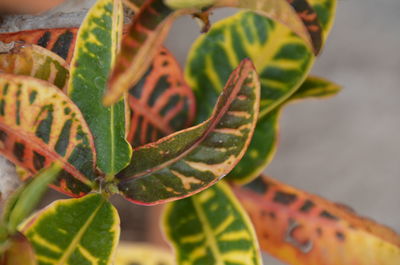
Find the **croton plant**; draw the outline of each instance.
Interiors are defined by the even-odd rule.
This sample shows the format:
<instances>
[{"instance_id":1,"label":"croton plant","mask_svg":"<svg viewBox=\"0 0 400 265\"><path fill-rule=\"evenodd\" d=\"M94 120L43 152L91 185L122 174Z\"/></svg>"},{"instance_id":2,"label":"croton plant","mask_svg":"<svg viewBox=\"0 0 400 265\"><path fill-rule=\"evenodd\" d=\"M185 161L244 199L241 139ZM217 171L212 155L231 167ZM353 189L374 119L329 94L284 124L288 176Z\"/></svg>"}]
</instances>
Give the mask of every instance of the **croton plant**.
<instances>
[{"instance_id":1,"label":"croton plant","mask_svg":"<svg viewBox=\"0 0 400 265\"><path fill-rule=\"evenodd\" d=\"M333 265L400 264L400 237L391 229L355 214L351 209L286 185L261 174L272 159L277 146L278 122L282 107L299 99L329 97L339 92L340 88L330 81L308 74L327 37L333 22L336 0L125 0L126 6L135 12L130 25L124 25L122 0L98 0L89 11L80 28L58 28L2 34L0 40L7 49L0 54L0 153L17 166L24 184L5 200L0 227L1 265L106 265L158 264L253 265L262 263L260 249L289 264L302 265ZM163 229L175 252L175 256L154 247L122 244L118 247L120 232L118 212L108 200L115 193L136 204L149 205L166 204L162 220ZM184 75L171 53L162 44L176 18L189 14L201 21L203 34L194 43L189 53ZM74 198L54 202L46 208L32 213L48 185ZM209 16L214 9L233 6L243 10L210 26Z\"/></svg>"}]
</instances>

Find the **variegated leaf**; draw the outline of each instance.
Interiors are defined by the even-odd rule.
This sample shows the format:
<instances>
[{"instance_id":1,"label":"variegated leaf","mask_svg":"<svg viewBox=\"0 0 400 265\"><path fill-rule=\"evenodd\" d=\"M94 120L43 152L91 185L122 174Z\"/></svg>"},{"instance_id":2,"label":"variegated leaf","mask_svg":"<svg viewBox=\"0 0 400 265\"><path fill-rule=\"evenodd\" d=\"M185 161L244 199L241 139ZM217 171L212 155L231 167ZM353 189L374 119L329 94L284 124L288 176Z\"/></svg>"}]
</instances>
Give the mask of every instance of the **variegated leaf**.
<instances>
[{"instance_id":1,"label":"variegated leaf","mask_svg":"<svg viewBox=\"0 0 400 265\"><path fill-rule=\"evenodd\" d=\"M147 70L166 36L174 20L181 12L175 12L164 4L163 0L148 0L141 8L139 12L135 15L132 23L129 27L127 34L123 38L121 50L117 58L116 64L108 81L108 89L104 99L105 105L110 105L120 99L126 91L127 91L140 80Z\"/></svg>"},{"instance_id":2,"label":"variegated leaf","mask_svg":"<svg viewBox=\"0 0 400 265\"><path fill-rule=\"evenodd\" d=\"M319 51L322 44L322 34L317 17L312 8L303 0L288 0L288 3L283 0L274 1L278 7L278 12L272 12L270 6L251 3L248 1L225 0L221 1L213 1L212 6L209 1L205 1L200 6L190 5L184 6L193 8L184 8L175 10L164 4L163 0L149 0L140 9L128 31L128 35L124 39L122 46L121 53L119 54L116 66L109 80L109 87L104 99L105 105L110 105L115 102L132 86L136 84L145 72L157 50L161 45L173 22L177 17L183 14L194 14L199 11L199 7L206 9L213 7L233 6L254 9L266 16L275 18L279 18L294 28L297 33L300 33L299 28L304 29L304 24L310 31L301 35L309 40L310 33L315 43L315 51ZM286 12L294 10L300 14L299 18L294 11L293 16L288 16ZM301 43L304 44L299 37ZM232 60L231 63L236 64ZM292 6L288 5L289 2ZM292 17L296 18L291 20Z\"/></svg>"},{"instance_id":3,"label":"variegated leaf","mask_svg":"<svg viewBox=\"0 0 400 265\"><path fill-rule=\"evenodd\" d=\"M80 111L58 88L49 83L30 77L0 74L0 153L6 156L9 160L33 174L57 161L63 164L64 171L60 175L54 187L62 192L75 196L80 196L90 191L95 178L94 171L95 152L92 136Z\"/></svg>"},{"instance_id":4,"label":"variegated leaf","mask_svg":"<svg viewBox=\"0 0 400 265\"><path fill-rule=\"evenodd\" d=\"M307 0L311 5L312 7L316 12L318 16L318 19L323 30L322 34L323 38L324 43L325 42L332 28L334 22L334 18L336 14L336 10L337 0Z\"/></svg>"},{"instance_id":5,"label":"variegated leaf","mask_svg":"<svg viewBox=\"0 0 400 265\"><path fill-rule=\"evenodd\" d=\"M34 248L36 253L39 265L62 265L67 264L76 265L80 264L95 265L111 265L119 239L120 231L120 223L117 211L101 194L92 194L79 199L58 200L40 212L29 221L22 229L23 233L27 236Z\"/></svg>"},{"instance_id":6,"label":"variegated leaf","mask_svg":"<svg viewBox=\"0 0 400 265\"><path fill-rule=\"evenodd\" d=\"M324 79L316 77L309 77L293 95L278 107L264 117L258 120L251 143L245 155L233 170L226 177L228 180L243 184L251 181L258 177L271 161L275 154L277 148L277 144L279 129L279 118L284 107L289 103L299 100L310 98L324 98L335 95L342 89L337 85Z\"/></svg>"},{"instance_id":7,"label":"variegated leaf","mask_svg":"<svg viewBox=\"0 0 400 265\"><path fill-rule=\"evenodd\" d=\"M262 264L257 238L250 220L235 196L227 185L220 181L219 183L200 193L187 199L181 200L168 204L164 214L164 229L168 238L169 238L175 247L178 265L206 264L211 265L215 264L222 265L234 264L239 265L253 265Z\"/></svg>"},{"instance_id":8,"label":"variegated leaf","mask_svg":"<svg viewBox=\"0 0 400 265\"><path fill-rule=\"evenodd\" d=\"M65 91L68 78L69 78L69 73L68 66L64 59L63 59L56 54L40 46L34 45L23 45L16 43L11 51L7 53L0 54L0 72L8 73L12 74L30 76L47 81L55 85Z\"/></svg>"},{"instance_id":9,"label":"variegated leaf","mask_svg":"<svg viewBox=\"0 0 400 265\"><path fill-rule=\"evenodd\" d=\"M26 31L11 33L6 33L0 34L0 41L7 43L17 42L21 44L35 44L42 47L47 49L55 53L64 59L68 62L70 62L72 58L73 52L73 48L75 44L76 38L77 28L53 28L51 29L43 29Z\"/></svg>"},{"instance_id":10,"label":"variegated leaf","mask_svg":"<svg viewBox=\"0 0 400 265\"><path fill-rule=\"evenodd\" d=\"M315 55L318 55L323 45L323 32L317 14L313 8L309 3L308 0L288 0L280 1L279 7L274 6L266 3L274 1L252 0L250 5L247 0L239 0L239 7L251 8L254 11L277 20L287 26L300 37L307 42L309 46L313 49ZM288 9L284 2L288 2L295 12L291 16ZM297 18L301 23L297 22L299 25L293 20ZM264 8L258 7L262 4ZM275 14L281 12L279 16Z\"/></svg>"},{"instance_id":11,"label":"variegated leaf","mask_svg":"<svg viewBox=\"0 0 400 265\"><path fill-rule=\"evenodd\" d=\"M136 147L158 140L163 136L168 135L176 131L189 127L193 123L195 112L195 102L192 90L187 86L178 63L170 52L163 47L155 57L151 66L147 73L137 85L130 89L128 98L129 106L131 110L131 121L128 139L131 144Z\"/></svg>"},{"instance_id":12,"label":"variegated leaf","mask_svg":"<svg viewBox=\"0 0 400 265\"><path fill-rule=\"evenodd\" d=\"M322 32L317 15L313 9L306 0L235 0L165 0L165 3L169 6L176 9L185 8L207 8L211 6L218 7L225 7L227 6L247 9L267 17L278 21L288 27L305 41L313 50L315 54L318 54L322 45Z\"/></svg>"},{"instance_id":13,"label":"variegated leaf","mask_svg":"<svg viewBox=\"0 0 400 265\"><path fill-rule=\"evenodd\" d=\"M362 265L381 264L390 265L400 264L400 236L391 229L376 223L368 219L357 216L354 211L343 205L330 202L320 197L307 193L265 177L261 177L243 188L234 188L236 194L253 221L262 249L290 264L297 265L318 265L322 264L331 265Z\"/></svg>"},{"instance_id":14,"label":"variegated leaf","mask_svg":"<svg viewBox=\"0 0 400 265\"><path fill-rule=\"evenodd\" d=\"M114 264L117 265L176 265L175 260L171 252L159 247L151 245L140 243L133 243L121 242L118 247Z\"/></svg>"},{"instance_id":15,"label":"variegated leaf","mask_svg":"<svg viewBox=\"0 0 400 265\"><path fill-rule=\"evenodd\" d=\"M328 98L334 96L341 91L341 87L338 85L326 79L314 76L309 76L306 80L300 87L284 104L290 103L294 101L302 100L308 98Z\"/></svg>"},{"instance_id":16,"label":"variegated leaf","mask_svg":"<svg viewBox=\"0 0 400 265\"><path fill-rule=\"evenodd\" d=\"M128 102L131 109L131 119L128 138L130 143L135 146L139 146L158 139L162 136L169 134L180 129L186 128L192 124L195 113L195 102L192 90L186 84L181 73L181 69L171 53L166 48L162 47L152 61L152 63L145 76L143 76L139 83L130 89L129 94ZM9 41L19 41L24 44L22 49L18 49L12 55L4 54L0 54L0 70L2 64L7 66L6 72L14 71L18 74L28 74L30 68L36 68L42 73L47 73L48 65L44 60L48 54L51 58L57 58L54 54L37 46L32 47L27 44L31 42L44 44L39 40L49 36L59 37L61 29L49 29L45 30L21 32L12 35L8 34L0 34L0 40ZM62 29L73 34L73 42L69 42L69 46L64 46L70 55L74 51L77 28ZM29 64L32 61L24 58L31 58L30 49L35 51L34 56L36 60L35 67ZM20 66L15 70L11 69L12 61L16 60L21 61ZM54 63L55 67L51 67L52 73L58 69L58 64ZM48 81L57 81L57 84L61 84L61 78L56 78ZM56 40L49 40L45 43L52 43L57 42ZM30 74L38 78L36 74L31 71ZM54 73L49 76L54 78ZM29 34L34 37L28 38ZM5 62L2 58L8 59ZM60 76L61 73L55 76ZM47 76L46 74L41 79ZM20 46L23 44L16 44Z\"/></svg>"},{"instance_id":17,"label":"variegated leaf","mask_svg":"<svg viewBox=\"0 0 400 265\"><path fill-rule=\"evenodd\" d=\"M252 59L260 76L262 87L261 94L260 119L279 105L298 89L306 77L314 61L314 57L301 38L295 35L285 26L259 15L249 12L242 12L216 23L208 33L200 37L191 48L186 69L186 79L190 87L194 90L198 104L198 118L201 122L210 114L213 105L230 73L241 59L246 58ZM331 5L318 4L317 12L323 14L325 20L322 24L326 35L329 30L329 26L333 17L335 0L324 0Z\"/></svg>"},{"instance_id":18,"label":"variegated leaf","mask_svg":"<svg viewBox=\"0 0 400 265\"><path fill-rule=\"evenodd\" d=\"M192 195L210 186L230 172L244 154L250 141L257 118L259 104L259 84L257 75L250 60L244 60L232 74L219 100L211 117L203 123L168 136L154 143L135 149L133 158L130 165L117 176L120 181L118 186L123 195L130 201L141 204L156 204L174 200Z\"/></svg>"},{"instance_id":19,"label":"variegated leaf","mask_svg":"<svg viewBox=\"0 0 400 265\"><path fill-rule=\"evenodd\" d=\"M125 137L126 128L125 105L124 99L114 105L109 107L104 107L101 102L102 97L106 87L106 80L111 68L114 64L115 58L122 32L122 3L118 0L99 0L90 10L79 30L76 45L71 65L71 76L68 88L68 93L72 99L82 112L94 136L95 144L98 155L97 160L97 166L111 179L118 172L128 165L131 155L131 148Z\"/></svg>"},{"instance_id":20,"label":"variegated leaf","mask_svg":"<svg viewBox=\"0 0 400 265\"><path fill-rule=\"evenodd\" d=\"M202 120L210 114L213 105L230 73L237 63L244 58L252 58L260 76L262 88L261 92L260 119L268 113L294 92L303 81L313 62L313 57L302 40L285 27L252 12L242 12L216 23L208 33L200 37L194 44L191 49L186 70L186 79L194 91L198 102L198 120Z\"/></svg>"}]
</instances>

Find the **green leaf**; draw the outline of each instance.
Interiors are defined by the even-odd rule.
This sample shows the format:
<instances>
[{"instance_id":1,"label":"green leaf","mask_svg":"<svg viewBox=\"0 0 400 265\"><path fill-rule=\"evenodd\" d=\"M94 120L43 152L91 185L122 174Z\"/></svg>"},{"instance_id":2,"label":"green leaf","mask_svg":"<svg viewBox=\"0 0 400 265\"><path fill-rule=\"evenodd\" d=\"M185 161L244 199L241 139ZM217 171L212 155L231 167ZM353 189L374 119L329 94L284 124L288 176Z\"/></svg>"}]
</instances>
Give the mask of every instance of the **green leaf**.
<instances>
[{"instance_id":1,"label":"green leaf","mask_svg":"<svg viewBox=\"0 0 400 265\"><path fill-rule=\"evenodd\" d=\"M130 115L131 121L128 136L128 140L134 148L157 140L176 131L186 128L192 125L195 117L195 101L193 93L184 80L182 71L178 63L171 53L166 48L162 48L154 58L150 68L140 82L129 90L128 101L131 110Z\"/></svg>"},{"instance_id":2,"label":"green leaf","mask_svg":"<svg viewBox=\"0 0 400 265\"><path fill-rule=\"evenodd\" d=\"M239 7L248 8L253 11L276 20L287 26L307 43L313 50L315 55L318 55L322 46L322 30L317 15L312 7L308 2L308 0L286 0L276 1L254 0L249 1L247 0L239 0ZM277 12L280 15L276 15Z\"/></svg>"},{"instance_id":3,"label":"green leaf","mask_svg":"<svg viewBox=\"0 0 400 265\"><path fill-rule=\"evenodd\" d=\"M198 104L198 120L202 121L210 114L213 105L230 73L243 58L248 58L252 59L260 76L262 87L261 94L260 119L279 105L298 89L307 76L315 58L301 38L295 35L285 26L259 15L249 12L242 12L216 23L208 33L198 38L190 50L185 75L190 87L194 90ZM332 23L336 0L313 0L317 13L323 20L324 37L326 37Z\"/></svg>"},{"instance_id":4,"label":"green leaf","mask_svg":"<svg viewBox=\"0 0 400 265\"><path fill-rule=\"evenodd\" d=\"M201 7L205 10L213 8L230 6L251 9L262 14L265 16L274 18L285 23L303 38L309 45L312 39L316 53L318 52L322 44L321 38L321 30L316 16L313 10L305 0L298 0L292 1L280 0L271 2L267 0L265 5L259 0L247 1L243 0L187 1L185 2L178 0L181 9L173 9L174 4L170 7L172 1L154 0L149 0L139 11L128 30L128 34L123 40L121 52L118 57L117 63L109 80L108 90L104 98L104 104L110 105L122 97L124 92L137 83L144 74L156 52L161 45L176 18L184 14L197 14L203 10L197 9ZM235 68L238 62L232 62ZM301 43L305 45L303 40L299 38ZM279 39L283 36L275 36ZM130 6L136 7L135 3ZM243 56L239 61L245 58Z\"/></svg>"},{"instance_id":5,"label":"green leaf","mask_svg":"<svg viewBox=\"0 0 400 265\"><path fill-rule=\"evenodd\" d=\"M63 59L56 54L46 49L36 45L24 45L15 43L13 49L7 53L0 54L0 70L5 73L28 76L34 77L43 80L47 81L55 85L65 91L68 78L69 78L69 73L68 66L64 59Z\"/></svg>"},{"instance_id":6,"label":"green leaf","mask_svg":"<svg viewBox=\"0 0 400 265\"><path fill-rule=\"evenodd\" d=\"M163 0L149 0L134 17L132 22L128 29L128 33L124 37L122 43L121 50L118 55L116 64L110 77L108 83L108 89L104 99L105 105L110 105L120 99L132 86L136 85L145 73L162 44L176 17L180 15L180 11L176 12L165 5Z\"/></svg>"},{"instance_id":7,"label":"green leaf","mask_svg":"<svg viewBox=\"0 0 400 265\"><path fill-rule=\"evenodd\" d=\"M79 199L60 200L55 202L39 213L23 227L23 231L30 241L34 248L38 259L39 265L56 265L67 264L82 265L80 264L106 265L111 264L119 239L120 230L118 213L114 207L100 194L92 194Z\"/></svg>"},{"instance_id":8,"label":"green leaf","mask_svg":"<svg viewBox=\"0 0 400 265\"><path fill-rule=\"evenodd\" d=\"M287 104L296 101L309 98L324 98L336 95L341 90L340 86L321 78L315 77L309 77L293 95L281 105L268 114L257 122L253 137L245 155L237 165L226 177L229 180L237 183L244 184L251 181L260 175L272 160L275 154L277 147L277 143L279 131L279 119L283 109Z\"/></svg>"},{"instance_id":9,"label":"green leaf","mask_svg":"<svg viewBox=\"0 0 400 265\"><path fill-rule=\"evenodd\" d=\"M211 265L215 264L224 265L222 264L253 265L262 264L257 238L250 220L235 196L227 185L220 181L219 183L201 193L186 199L177 201L170 204L166 207L164 215L164 229L168 238L173 244L176 252L177 260L179 265L203 264Z\"/></svg>"},{"instance_id":10,"label":"green leaf","mask_svg":"<svg viewBox=\"0 0 400 265\"><path fill-rule=\"evenodd\" d=\"M320 197L303 191L279 182L270 178L262 176L244 187L234 187L234 193L248 213L254 225L260 245L263 250L289 264L298 265L318 265L322 264L331 265L343 264L347 265L400 264L400 235L390 228L379 224L367 218L358 216L353 209L345 205L332 202Z\"/></svg>"},{"instance_id":11,"label":"green leaf","mask_svg":"<svg viewBox=\"0 0 400 265\"><path fill-rule=\"evenodd\" d=\"M287 103L308 98L328 98L334 96L341 91L341 87L334 83L323 78L318 77L314 76L309 76L306 80L302 85L289 99L286 103Z\"/></svg>"},{"instance_id":12,"label":"green leaf","mask_svg":"<svg viewBox=\"0 0 400 265\"><path fill-rule=\"evenodd\" d=\"M166 5L176 9L189 8L205 9L212 6L217 7L228 7L226 6L247 9L277 21L287 26L300 37L314 50L315 54L318 54L322 45L322 33L318 18L314 10L306 0L275 0L271 1L259 0L165 0Z\"/></svg>"},{"instance_id":13,"label":"green leaf","mask_svg":"<svg viewBox=\"0 0 400 265\"><path fill-rule=\"evenodd\" d=\"M24 184L24 186L18 189L15 194L13 194L9 201L6 203L6 207L3 211L3 221L7 226L10 233L12 234L16 232L16 228L30 215L37 205L47 189L49 184L51 184L56 178L62 169L62 165L56 163L47 169L45 169L40 172L29 182Z\"/></svg>"},{"instance_id":14,"label":"green leaf","mask_svg":"<svg viewBox=\"0 0 400 265\"><path fill-rule=\"evenodd\" d=\"M97 165L107 176L111 177L128 165L131 155L131 148L125 137L126 126L125 105L123 100L110 107L104 107L101 102L103 94L106 88L106 81L111 69L114 64L115 58L122 32L122 3L118 0L99 0L90 10L79 30L73 59L71 65L71 76L68 91L71 98L81 110L94 136L96 149L98 154L97 161Z\"/></svg>"},{"instance_id":15,"label":"green leaf","mask_svg":"<svg viewBox=\"0 0 400 265\"><path fill-rule=\"evenodd\" d=\"M140 243L133 243L121 242L118 247L114 264L117 265L175 265L176 263L172 254L168 251L162 248L156 246Z\"/></svg>"},{"instance_id":16,"label":"green leaf","mask_svg":"<svg viewBox=\"0 0 400 265\"><path fill-rule=\"evenodd\" d=\"M96 178L94 173L95 167L94 161L96 156L92 136L80 111L62 91L50 83L26 76L19 76L7 74L0 74L0 153L15 164L34 174L56 162L63 164L63 169L53 186L60 191L73 196L81 196L89 192L93 186L93 182Z\"/></svg>"},{"instance_id":17,"label":"green leaf","mask_svg":"<svg viewBox=\"0 0 400 265\"><path fill-rule=\"evenodd\" d=\"M248 58L252 59L259 74L262 87L261 92L260 119L291 95L300 85L304 80L314 60L311 52L302 40L285 27L262 16L249 12L242 12L216 23L208 33L202 36L195 42L190 51L186 71L186 79L194 91L198 102L198 118L201 122L211 111L212 106L219 94L230 73L243 58Z\"/></svg>"},{"instance_id":18,"label":"green leaf","mask_svg":"<svg viewBox=\"0 0 400 265\"><path fill-rule=\"evenodd\" d=\"M117 176L120 181L118 186L122 193L130 201L141 204L156 204L189 196L202 190L213 184L230 172L244 154L250 141L257 118L259 104L259 84L257 76L251 61L245 59L232 74L219 100L211 117L203 123L168 136L156 142L135 149L131 164Z\"/></svg>"}]
</instances>

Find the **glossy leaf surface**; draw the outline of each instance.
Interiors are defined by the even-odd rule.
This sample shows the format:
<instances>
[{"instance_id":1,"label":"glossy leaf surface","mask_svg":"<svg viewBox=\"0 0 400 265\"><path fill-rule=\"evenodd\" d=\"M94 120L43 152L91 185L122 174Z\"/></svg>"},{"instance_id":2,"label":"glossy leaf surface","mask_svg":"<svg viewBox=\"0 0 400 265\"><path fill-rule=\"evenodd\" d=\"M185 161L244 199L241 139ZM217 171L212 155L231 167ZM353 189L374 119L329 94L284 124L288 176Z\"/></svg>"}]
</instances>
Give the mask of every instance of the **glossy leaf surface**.
<instances>
[{"instance_id":1,"label":"glossy leaf surface","mask_svg":"<svg viewBox=\"0 0 400 265\"><path fill-rule=\"evenodd\" d=\"M105 104L109 105L115 102L122 96L123 92L128 90L131 86L136 84L143 75L155 53L164 40L175 19L182 14L192 14L200 11L195 8L185 8L175 10L164 4L162 0L152 0L144 3L139 12L135 17L122 44L122 50L118 57L117 64L109 80L109 87L104 100ZM236 1L224 0L214 2L213 7L234 6L256 10L265 16L270 17L277 18L286 23L304 38L308 41L311 33L316 53L319 51L322 45L322 34L317 17L312 8L303 0L288 1L292 6L288 5L286 1L278 0L270 4L263 5L261 1ZM310 30L306 33L302 35L299 29L305 29L304 24ZM204 1L209 9L212 5L208 6L209 1ZM277 10L274 11L270 10L277 6ZM294 16L287 15L290 11ZM245 58L241 57L239 61ZM293 7L296 12L293 12Z\"/></svg>"},{"instance_id":2,"label":"glossy leaf surface","mask_svg":"<svg viewBox=\"0 0 400 265\"><path fill-rule=\"evenodd\" d=\"M28 76L47 81L55 85L65 91L67 82L69 77L69 73L68 66L64 59L63 59L56 54L40 46L34 45L27 45L15 44L13 49L8 53L0 54L0 72L12 74Z\"/></svg>"},{"instance_id":3,"label":"glossy leaf surface","mask_svg":"<svg viewBox=\"0 0 400 265\"><path fill-rule=\"evenodd\" d=\"M216 23L208 33L202 36L195 42L190 51L186 71L186 79L194 91L197 99L199 120L204 120L209 114L215 101L230 73L243 58L251 58L254 63L259 74L262 87L260 109L260 118L264 116L294 92L303 81L313 62L313 56L302 40L285 27L262 16L249 12L242 12Z\"/></svg>"},{"instance_id":4,"label":"glossy leaf surface","mask_svg":"<svg viewBox=\"0 0 400 265\"><path fill-rule=\"evenodd\" d=\"M315 54L319 53L322 46L322 30L317 15L314 10L309 4L307 0L272 0L268 1L262 0L233 0L233 2L237 2L238 7L251 9L253 11L278 21L288 27L305 41L313 50Z\"/></svg>"},{"instance_id":5,"label":"glossy leaf surface","mask_svg":"<svg viewBox=\"0 0 400 265\"><path fill-rule=\"evenodd\" d=\"M272 19L276 20L285 25L302 38L309 46L313 48L314 52L318 54L322 45L322 33L316 13L306 0L235 0L165 0L165 3L172 8L178 9L187 8L205 9L212 6L217 7L225 7L227 6L247 9Z\"/></svg>"},{"instance_id":6,"label":"glossy leaf surface","mask_svg":"<svg viewBox=\"0 0 400 265\"><path fill-rule=\"evenodd\" d=\"M266 177L257 179L244 188L234 188L235 192L244 207L248 212L254 224L262 249L290 264L299 265L317 265L321 264L332 265L342 264L347 265L400 264L400 236L390 229L365 218L357 216L349 207L343 205L330 202L322 198L296 189Z\"/></svg>"},{"instance_id":7,"label":"glossy leaf surface","mask_svg":"<svg viewBox=\"0 0 400 265\"><path fill-rule=\"evenodd\" d=\"M253 265L262 264L257 239L250 220L230 189L226 184L220 182L212 187L194 196L168 204L164 214L164 228L167 236L174 246L176 251L177 260L179 265L204 264L212 265L215 264L224 265L222 264Z\"/></svg>"},{"instance_id":8,"label":"glossy leaf surface","mask_svg":"<svg viewBox=\"0 0 400 265\"><path fill-rule=\"evenodd\" d=\"M129 90L128 100L131 111L131 120L128 139L131 144L136 147L158 140L163 136L168 135L176 131L189 127L193 123L195 112L195 102L193 93L184 81L182 72L177 62L171 53L163 47L155 57L150 68L147 73L138 84Z\"/></svg>"},{"instance_id":9,"label":"glossy leaf surface","mask_svg":"<svg viewBox=\"0 0 400 265\"><path fill-rule=\"evenodd\" d=\"M147 70L160 47L175 18L178 14L164 4L162 0L148 0L141 8L139 12L135 15L132 23L129 27L127 33L123 38L121 50L118 55L116 63L108 83L108 90L104 99L105 105L110 105L120 99L126 91L127 91L140 80Z\"/></svg>"},{"instance_id":10,"label":"glossy leaf surface","mask_svg":"<svg viewBox=\"0 0 400 265\"><path fill-rule=\"evenodd\" d=\"M259 104L259 84L257 75L252 64L249 60L244 60L232 74L219 100L211 117L203 123L168 136L155 143L149 144L134 150L134 156L130 165L117 176L120 180L119 188L128 200L141 204L156 204L189 196L202 190L213 184L231 171L244 154L251 139L257 118Z\"/></svg>"},{"instance_id":11,"label":"glossy leaf surface","mask_svg":"<svg viewBox=\"0 0 400 265\"><path fill-rule=\"evenodd\" d=\"M252 59L260 76L262 87L261 94L260 119L289 97L304 81L314 61L314 57L303 40L295 35L285 26L259 15L249 12L242 12L216 23L208 33L202 36L195 42L190 51L186 71L186 79L189 85L195 92L198 105L198 118L201 122L208 116L217 97L230 73L243 58L248 58ZM318 7L317 11L324 19L323 27L325 36L329 31L335 8L334 0L316 1ZM321 4L329 1L330 5Z\"/></svg>"},{"instance_id":12,"label":"glossy leaf surface","mask_svg":"<svg viewBox=\"0 0 400 265\"><path fill-rule=\"evenodd\" d=\"M60 191L75 196L80 196L90 191L94 177L94 165L95 157L94 146L92 137L84 119L78 108L56 87L49 83L29 77L4 74L0 74L0 152L15 164L34 174L56 161L62 163L64 171L60 175L54 185Z\"/></svg>"},{"instance_id":13,"label":"glossy leaf surface","mask_svg":"<svg viewBox=\"0 0 400 265\"><path fill-rule=\"evenodd\" d=\"M7 43L16 42L23 44L35 44L42 47L47 49L55 53L64 59L68 62L70 62L72 58L73 52L73 48L75 44L76 40L77 28L54 28L50 29L44 29L25 31L18 32L12 33L6 33L0 34L0 41Z\"/></svg>"},{"instance_id":14,"label":"glossy leaf surface","mask_svg":"<svg viewBox=\"0 0 400 265\"><path fill-rule=\"evenodd\" d=\"M125 137L126 128L125 105L123 100L110 107L104 107L102 104L102 97L106 87L106 79L113 65L122 31L122 3L117 0L100 0L91 8L79 30L74 56L71 65L71 76L68 91L71 98L80 109L86 120L93 134L98 155L97 160L97 166L107 175L111 177L125 167L129 162L131 154L131 148Z\"/></svg>"},{"instance_id":15,"label":"glossy leaf surface","mask_svg":"<svg viewBox=\"0 0 400 265\"><path fill-rule=\"evenodd\" d=\"M324 98L335 95L340 91L340 87L337 85L324 79L316 77L309 77L293 95L278 107L264 117L258 120L251 143L245 155L235 168L226 177L228 180L243 184L251 181L258 177L266 167L272 160L275 154L277 148L279 133L279 119L283 109L288 103L299 100L310 98Z\"/></svg>"},{"instance_id":16,"label":"glossy leaf surface","mask_svg":"<svg viewBox=\"0 0 400 265\"><path fill-rule=\"evenodd\" d=\"M123 242L119 244L117 249L116 258L114 264L117 265L171 265L175 265L176 263L173 255L168 251L164 249L159 247L146 244L136 244Z\"/></svg>"},{"instance_id":17,"label":"glossy leaf surface","mask_svg":"<svg viewBox=\"0 0 400 265\"><path fill-rule=\"evenodd\" d=\"M108 265L112 262L119 239L120 229L120 223L118 214L115 208L100 194L91 194L79 199L58 200L34 216L23 228L23 232L28 238L35 249L39 265L83 264L94 265Z\"/></svg>"}]
</instances>

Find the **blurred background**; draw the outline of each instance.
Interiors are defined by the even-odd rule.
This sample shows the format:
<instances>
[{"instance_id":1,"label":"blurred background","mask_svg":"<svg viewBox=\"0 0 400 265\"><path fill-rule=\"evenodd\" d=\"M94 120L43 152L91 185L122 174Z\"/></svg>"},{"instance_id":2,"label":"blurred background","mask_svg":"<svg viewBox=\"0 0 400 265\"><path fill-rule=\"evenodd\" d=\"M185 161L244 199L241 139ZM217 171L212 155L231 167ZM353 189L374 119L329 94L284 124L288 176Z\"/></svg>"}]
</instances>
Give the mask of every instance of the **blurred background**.
<instances>
[{"instance_id":1,"label":"blurred background","mask_svg":"<svg viewBox=\"0 0 400 265\"><path fill-rule=\"evenodd\" d=\"M313 74L329 79L343 86L343 90L337 97L326 100L305 101L287 107L282 117L280 143L277 154L271 165L266 170L267 174L279 180L309 192L318 194L330 200L347 204L356 210L360 215L367 216L400 232L400 45L400 0L344 0L339 1L335 26L324 50L314 67ZM3 17L2 31L12 31L47 26L50 18L53 26L72 26L78 24L93 0L85 1L67 0L64 4L39 19L33 16L15 17L11 16ZM147 211L147 208L128 204L116 199L121 210L123 229L123 239L138 240L157 239L158 235L145 230L144 219L151 219L155 226L157 211ZM177 21L166 44L184 66L188 49L199 34L199 26L189 18L182 18ZM214 22L231 11L216 13L213 17ZM282 264L266 256L266 264Z\"/></svg>"}]
</instances>

